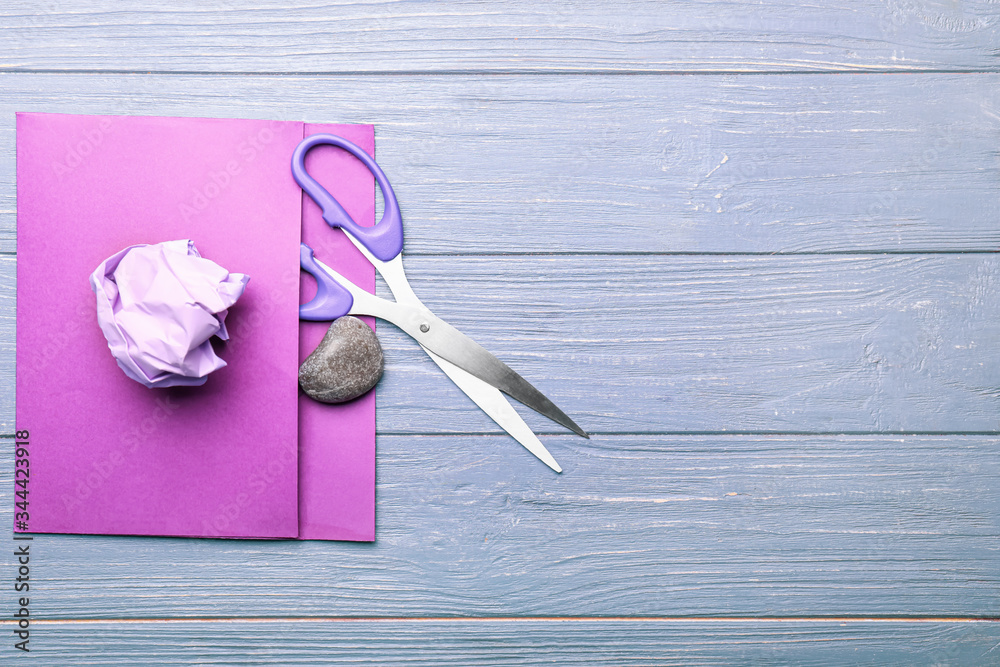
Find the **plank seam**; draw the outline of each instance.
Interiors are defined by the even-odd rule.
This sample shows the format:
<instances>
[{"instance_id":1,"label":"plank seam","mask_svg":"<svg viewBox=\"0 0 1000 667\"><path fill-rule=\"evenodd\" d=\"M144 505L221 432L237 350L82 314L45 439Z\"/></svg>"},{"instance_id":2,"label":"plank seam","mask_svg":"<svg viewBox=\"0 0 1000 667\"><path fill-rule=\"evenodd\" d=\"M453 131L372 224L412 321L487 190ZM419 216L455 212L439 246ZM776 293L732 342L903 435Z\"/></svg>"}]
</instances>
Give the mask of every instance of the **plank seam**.
<instances>
[{"instance_id":1,"label":"plank seam","mask_svg":"<svg viewBox=\"0 0 1000 667\"><path fill-rule=\"evenodd\" d=\"M890 437L1000 437L1000 431L587 431L592 436L621 437L679 437L779 437L783 436L835 438L840 437L861 437L875 439ZM509 435L505 431L497 430L483 432L377 431L378 437L473 437L490 438ZM554 437L576 437L573 433L535 430L537 436ZM14 433L1 433L0 439L14 439Z\"/></svg>"},{"instance_id":2,"label":"plank seam","mask_svg":"<svg viewBox=\"0 0 1000 667\"><path fill-rule=\"evenodd\" d=\"M527 76L722 76L744 75L755 76L790 75L869 74L897 74L910 75L933 74L994 74L1000 71L1000 67L951 69L931 68L867 68L860 66L855 68L746 70L735 69L717 70L637 69L564 69L507 69L487 70L463 69L421 70L380 70L314 71L310 72L294 71L166 70L88 69L52 69L0 68L1 74L120 75L266 77L299 77L306 78L329 77L407 76L474 76L478 77Z\"/></svg>"},{"instance_id":3,"label":"plank seam","mask_svg":"<svg viewBox=\"0 0 1000 667\"><path fill-rule=\"evenodd\" d=\"M525 623L548 622L577 623L705 623L860 623L1000 623L1000 616L893 616L843 615L838 616L783 617L721 616L540 616L469 617L449 616L351 616L245 617L233 616L199 617L130 618L32 619L32 625L93 624L119 623L135 624L171 623L175 624L210 623L371 623L398 622L421 623ZM17 620L0 620L0 627L17 625Z\"/></svg>"},{"instance_id":4,"label":"plank seam","mask_svg":"<svg viewBox=\"0 0 1000 667\"><path fill-rule=\"evenodd\" d=\"M507 258L562 257L598 258L607 257L776 257L812 257L835 256L845 257L900 256L972 255L989 255L1000 254L1000 249L934 250L853 250L805 251L748 251L738 252L716 251L604 251L600 252L582 251L506 251L502 252L490 251L478 251L454 253L413 251L405 252L406 258L488 258L492 257ZM0 257L16 258L16 251L0 251Z\"/></svg>"},{"instance_id":5,"label":"plank seam","mask_svg":"<svg viewBox=\"0 0 1000 667\"><path fill-rule=\"evenodd\" d=\"M748 437L795 436L812 437L869 437L874 439L889 437L952 437L956 436L979 437L1000 437L1000 431L587 431L591 436L628 437L662 436L671 437L722 437L727 436ZM419 432L397 431L377 431L377 435L391 437L412 437L416 436L437 437L484 437L507 436L506 432L498 430L486 432ZM572 433L561 431L540 431L534 431L539 436L554 437L558 436L575 437Z\"/></svg>"},{"instance_id":6,"label":"plank seam","mask_svg":"<svg viewBox=\"0 0 1000 667\"><path fill-rule=\"evenodd\" d=\"M476 251L456 253L418 251L406 252L406 257L429 257L433 258L448 257L591 257L645 257L702 256L707 257L720 256L725 257L796 256L906 256L947 255L984 255L1000 253L1000 249L936 250L883 250L875 249L867 250L852 249L846 250L790 251L743 251L739 252L719 251L604 251L600 252L584 251Z\"/></svg>"}]
</instances>

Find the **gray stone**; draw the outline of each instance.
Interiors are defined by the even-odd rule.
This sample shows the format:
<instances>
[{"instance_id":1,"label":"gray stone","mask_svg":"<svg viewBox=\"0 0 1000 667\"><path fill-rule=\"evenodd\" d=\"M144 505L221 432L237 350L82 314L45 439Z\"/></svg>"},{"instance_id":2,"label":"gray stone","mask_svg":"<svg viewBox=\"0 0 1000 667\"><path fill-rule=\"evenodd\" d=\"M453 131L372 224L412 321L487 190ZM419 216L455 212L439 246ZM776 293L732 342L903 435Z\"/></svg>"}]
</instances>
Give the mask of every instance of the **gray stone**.
<instances>
[{"instance_id":1,"label":"gray stone","mask_svg":"<svg viewBox=\"0 0 1000 667\"><path fill-rule=\"evenodd\" d=\"M382 376L384 365L383 351L375 334L360 318L345 316L334 321L319 345L299 367L299 384L306 394L316 400L326 403L341 403L357 398L373 388Z\"/></svg>"}]
</instances>

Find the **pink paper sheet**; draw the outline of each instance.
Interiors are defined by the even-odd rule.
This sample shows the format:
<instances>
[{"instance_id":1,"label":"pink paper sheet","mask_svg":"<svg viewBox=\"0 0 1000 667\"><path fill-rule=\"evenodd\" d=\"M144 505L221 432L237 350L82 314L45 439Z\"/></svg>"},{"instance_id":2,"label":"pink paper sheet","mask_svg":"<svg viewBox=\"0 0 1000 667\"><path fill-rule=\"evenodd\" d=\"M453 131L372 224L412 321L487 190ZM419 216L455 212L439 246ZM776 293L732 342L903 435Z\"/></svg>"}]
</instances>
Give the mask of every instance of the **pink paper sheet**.
<instances>
[{"instance_id":1,"label":"pink paper sheet","mask_svg":"<svg viewBox=\"0 0 1000 667\"><path fill-rule=\"evenodd\" d=\"M300 537L304 539L332 539L371 541L375 539L375 391L348 403L336 405L320 404L300 392L299 434L302 442L315 445L300 448L299 506ZM306 168L341 204L359 225L375 225L375 181L362 163L345 152L330 145L314 147L306 156ZM322 218L320 208L303 192L302 219L302 240L315 250L315 256L364 289L375 292L375 270L340 230L332 230ZM356 144L374 157L374 131L371 125L348 125L340 126L305 124L303 136L324 133L337 134ZM317 346L330 324L302 321L300 325L299 361L303 361ZM315 296L315 283L309 275L300 271L302 303ZM374 327L372 318L362 318Z\"/></svg>"},{"instance_id":2,"label":"pink paper sheet","mask_svg":"<svg viewBox=\"0 0 1000 667\"><path fill-rule=\"evenodd\" d=\"M313 348L299 350L299 286L298 247L303 211L302 193L289 174L290 155L307 130L334 132L372 149L372 126L309 126L296 122L175 118L17 114L18 235L17 282L17 428L31 430L30 532L371 540L374 535L374 397L341 406L314 405L297 390L297 362ZM204 257L251 277L246 291L225 320L232 339L216 348L228 365L210 375L205 386L147 390L119 370L97 325L94 298L86 278L102 260L126 246L191 237ZM373 181L363 167L335 174L329 187L351 212L374 206ZM362 285L374 284L373 269L356 264L355 250L315 241L318 256L349 273ZM316 326L302 331L303 344L309 345Z\"/></svg>"}]
</instances>

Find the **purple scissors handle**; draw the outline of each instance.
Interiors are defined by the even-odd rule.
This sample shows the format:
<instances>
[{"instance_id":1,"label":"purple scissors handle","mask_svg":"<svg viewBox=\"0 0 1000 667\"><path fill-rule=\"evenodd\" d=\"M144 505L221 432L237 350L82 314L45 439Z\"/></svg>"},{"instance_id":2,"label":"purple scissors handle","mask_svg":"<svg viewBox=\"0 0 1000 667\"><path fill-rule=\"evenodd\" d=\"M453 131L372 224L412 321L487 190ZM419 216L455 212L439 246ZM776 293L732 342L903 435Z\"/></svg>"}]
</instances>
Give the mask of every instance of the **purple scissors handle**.
<instances>
[{"instance_id":1,"label":"purple scissors handle","mask_svg":"<svg viewBox=\"0 0 1000 667\"><path fill-rule=\"evenodd\" d=\"M349 313L353 305L353 295L332 276L326 270L315 258L313 249L304 244L300 244L300 267L313 276L317 283L317 292L313 299L299 307L300 319L311 321L327 321L334 320Z\"/></svg>"},{"instance_id":2,"label":"purple scissors handle","mask_svg":"<svg viewBox=\"0 0 1000 667\"><path fill-rule=\"evenodd\" d=\"M342 228L361 243L374 257L387 262L401 253L403 245L402 223L398 203L389 181L380 167L363 149L341 137L329 134L317 134L305 138L293 152L291 169L294 179L299 185L321 208L324 220L332 227ZM384 212L379 222L373 227L359 226L334 197L307 172L304 163L305 155L310 149L319 144L333 145L349 152L360 160L374 176L382 192L384 203Z\"/></svg>"}]
</instances>

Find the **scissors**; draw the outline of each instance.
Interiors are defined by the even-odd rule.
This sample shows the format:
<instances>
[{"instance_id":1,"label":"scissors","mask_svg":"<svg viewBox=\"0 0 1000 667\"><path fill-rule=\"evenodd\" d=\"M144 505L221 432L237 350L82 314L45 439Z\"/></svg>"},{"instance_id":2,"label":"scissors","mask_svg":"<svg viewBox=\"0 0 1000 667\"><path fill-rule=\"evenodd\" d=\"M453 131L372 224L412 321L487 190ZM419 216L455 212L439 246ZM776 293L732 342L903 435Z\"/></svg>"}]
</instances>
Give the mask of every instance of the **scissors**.
<instances>
[{"instance_id":1,"label":"scissors","mask_svg":"<svg viewBox=\"0 0 1000 667\"><path fill-rule=\"evenodd\" d=\"M389 182L379 165L362 149L344 138L329 134L315 134L303 140L294 151L291 166L294 179L322 210L324 220L332 227L341 229L384 279L396 301L379 298L360 288L315 257L313 249L303 243L300 248L300 266L317 280L317 291L314 299L300 306L300 319L312 321L330 321L348 314L373 316L390 322L412 337L456 385L502 428L544 463L557 472L563 470L503 395L507 395L584 437L590 436L550 400L518 374L467 336L437 317L419 301L408 283L402 264L403 228L398 202ZM360 160L374 176L383 195L384 209L381 219L374 227L363 227L357 224L334 197L306 171L304 161L307 151L320 144L332 145L347 151Z\"/></svg>"}]
</instances>

